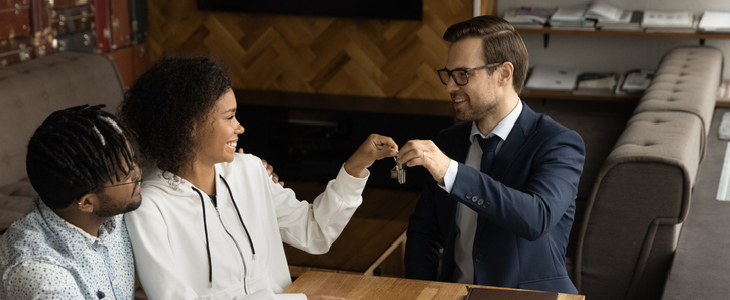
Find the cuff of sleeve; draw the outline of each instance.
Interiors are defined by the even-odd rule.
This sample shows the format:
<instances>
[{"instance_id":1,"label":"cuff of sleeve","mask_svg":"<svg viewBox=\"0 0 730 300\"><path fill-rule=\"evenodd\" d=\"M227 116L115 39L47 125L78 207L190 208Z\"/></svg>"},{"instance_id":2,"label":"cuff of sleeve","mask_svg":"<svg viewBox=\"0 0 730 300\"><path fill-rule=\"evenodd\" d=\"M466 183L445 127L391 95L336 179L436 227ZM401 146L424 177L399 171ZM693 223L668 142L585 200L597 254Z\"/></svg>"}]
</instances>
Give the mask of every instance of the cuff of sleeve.
<instances>
[{"instance_id":1,"label":"cuff of sleeve","mask_svg":"<svg viewBox=\"0 0 730 300\"><path fill-rule=\"evenodd\" d=\"M458 163L454 160L452 159L449 164L446 174L444 176L444 182L443 184L439 183L439 186L443 189L448 193L450 193L453 187L454 181L455 183L455 178L458 172Z\"/></svg>"},{"instance_id":2,"label":"cuff of sleeve","mask_svg":"<svg viewBox=\"0 0 730 300\"><path fill-rule=\"evenodd\" d=\"M342 196L351 195L358 197L362 194L363 191L370 174L368 169L366 169L360 174L365 176L361 178L355 177L351 175L346 172L343 164L338 173L337 177L332 183L333 187L337 194Z\"/></svg>"},{"instance_id":3,"label":"cuff of sleeve","mask_svg":"<svg viewBox=\"0 0 730 300\"><path fill-rule=\"evenodd\" d=\"M359 179L357 180L363 179L361 180L367 181L367 179L369 176L369 171L366 167L359 175L361 177L355 177L346 172L345 167L344 169L345 164L344 162L337 177L338 179L342 173L350 178Z\"/></svg>"}]
</instances>

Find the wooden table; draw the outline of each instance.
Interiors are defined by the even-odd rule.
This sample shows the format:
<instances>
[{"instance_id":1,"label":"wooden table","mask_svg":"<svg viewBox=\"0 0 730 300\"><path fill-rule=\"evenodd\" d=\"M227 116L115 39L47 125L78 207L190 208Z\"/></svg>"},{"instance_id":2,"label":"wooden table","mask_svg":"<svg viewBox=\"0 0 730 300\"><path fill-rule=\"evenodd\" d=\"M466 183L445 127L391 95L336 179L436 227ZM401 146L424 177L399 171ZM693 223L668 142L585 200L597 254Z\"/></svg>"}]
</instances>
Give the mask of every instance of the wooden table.
<instances>
[{"instance_id":1,"label":"wooden table","mask_svg":"<svg viewBox=\"0 0 730 300\"><path fill-rule=\"evenodd\" d=\"M403 300L415 299L420 300L464 300L467 293L467 285L463 284L415 280L375 276L369 276L328 272L308 271L301 276L286 289L283 293L298 293L337 296L355 300L375 300L379 299L388 300L396 299ZM583 295L565 294L560 293L557 300L585 300Z\"/></svg>"},{"instance_id":2,"label":"wooden table","mask_svg":"<svg viewBox=\"0 0 730 300\"><path fill-rule=\"evenodd\" d=\"M403 259L405 236L409 218L420 196L418 192L366 187L363 193L363 202L341 234L331 247L329 252L323 255L312 255L285 244L284 247L291 275L297 277L309 270L324 270L367 275L373 275L376 268L380 267L380 274L384 275L400 277L404 276ZM299 199L312 200L325 189L325 185L317 183L286 182L286 186L294 190Z\"/></svg>"}]
</instances>

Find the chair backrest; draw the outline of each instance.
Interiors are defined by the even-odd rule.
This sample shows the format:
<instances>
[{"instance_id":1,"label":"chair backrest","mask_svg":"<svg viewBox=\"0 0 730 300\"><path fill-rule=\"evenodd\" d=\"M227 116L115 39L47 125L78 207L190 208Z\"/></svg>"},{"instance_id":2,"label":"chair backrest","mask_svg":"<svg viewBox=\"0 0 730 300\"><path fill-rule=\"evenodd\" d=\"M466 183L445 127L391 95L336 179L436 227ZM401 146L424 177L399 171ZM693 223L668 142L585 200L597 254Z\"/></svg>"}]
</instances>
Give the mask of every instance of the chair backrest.
<instances>
[{"instance_id":1,"label":"chair backrest","mask_svg":"<svg viewBox=\"0 0 730 300\"><path fill-rule=\"evenodd\" d=\"M123 97L124 90L122 80L113 62L103 55L67 52L52 55L11 66L0 70L0 133L0 186L17 181L26 176L25 163L28 141L35 130L50 113L57 110L84 104L107 104L106 110L114 114Z\"/></svg>"}]
</instances>

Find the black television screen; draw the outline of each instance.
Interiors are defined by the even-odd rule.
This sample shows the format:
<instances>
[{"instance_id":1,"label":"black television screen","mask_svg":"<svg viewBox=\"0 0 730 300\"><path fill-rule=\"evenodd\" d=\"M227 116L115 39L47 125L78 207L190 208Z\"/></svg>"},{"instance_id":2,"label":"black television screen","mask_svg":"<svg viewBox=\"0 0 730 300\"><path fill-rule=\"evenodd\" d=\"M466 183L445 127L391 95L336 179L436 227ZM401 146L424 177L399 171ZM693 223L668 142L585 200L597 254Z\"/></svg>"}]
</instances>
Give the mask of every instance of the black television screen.
<instances>
[{"instance_id":1,"label":"black television screen","mask_svg":"<svg viewBox=\"0 0 730 300\"><path fill-rule=\"evenodd\" d=\"M367 18L384 19L422 20L423 0L260 0L256 1L248 0L197 0L199 10L209 10L235 12L301 15Z\"/></svg>"}]
</instances>

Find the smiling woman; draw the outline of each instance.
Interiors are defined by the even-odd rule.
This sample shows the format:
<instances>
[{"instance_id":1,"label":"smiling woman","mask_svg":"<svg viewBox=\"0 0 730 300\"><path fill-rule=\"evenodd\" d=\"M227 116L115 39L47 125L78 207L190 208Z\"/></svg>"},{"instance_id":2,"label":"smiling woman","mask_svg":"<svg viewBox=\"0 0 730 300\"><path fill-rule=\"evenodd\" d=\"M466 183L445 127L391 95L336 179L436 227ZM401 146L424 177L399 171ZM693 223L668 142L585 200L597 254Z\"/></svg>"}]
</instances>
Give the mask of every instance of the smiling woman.
<instances>
[{"instance_id":1,"label":"smiling woman","mask_svg":"<svg viewBox=\"0 0 730 300\"><path fill-rule=\"evenodd\" d=\"M297 199L294 192L272 181L258 157L236 152L238 135L245 131L236 118L237 102L223 67L208 57L162 59L140 77L127 94L121 108L121 116L138 134L140 152L157 167L146 173L142 187L143 203L138 210L125 216L134 251L137 270L145 292L153 299L250 299L293 298L304 299L304 295L279 295L291 282L282 242L314 254L326 253L362 201L361 193L369 176L367 169L375 160L395 156L398 147L391 138L373 134L362 144L340 169L339 173L312 204Z\"/></svg>"},{"instance_id":2,"label":"smiling woman","mask_svg":"<svg viewBox=\"0 0 730 300\"><path fill-rule=\"evenodd\" d=\"M208 115L202 127L193 132L194 137L201 139L200 145L206 146L197 150L195 160L201 163L210 165L222 162L232 162L237 147L238 135L243 133L244 129L236 119L235 116L237 104L233 92L229 89L217 102L215 106Z\"/></svg>"}]
</instances>

